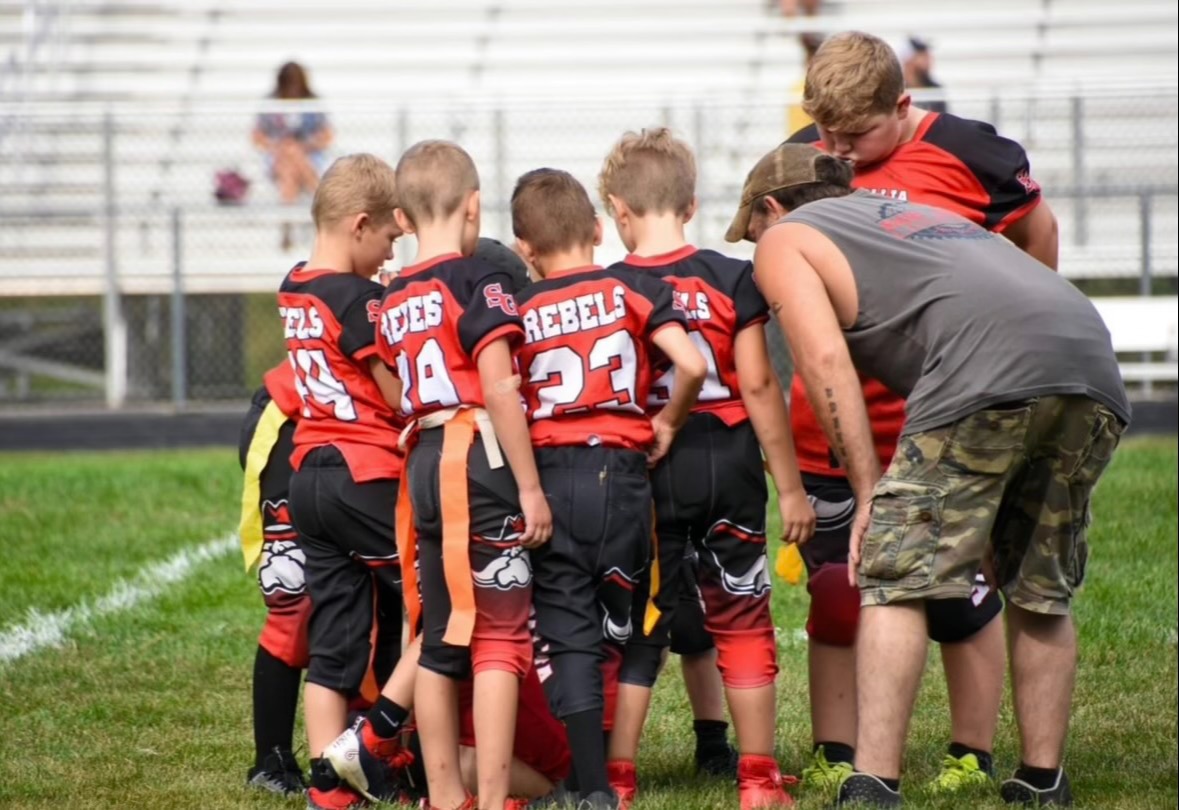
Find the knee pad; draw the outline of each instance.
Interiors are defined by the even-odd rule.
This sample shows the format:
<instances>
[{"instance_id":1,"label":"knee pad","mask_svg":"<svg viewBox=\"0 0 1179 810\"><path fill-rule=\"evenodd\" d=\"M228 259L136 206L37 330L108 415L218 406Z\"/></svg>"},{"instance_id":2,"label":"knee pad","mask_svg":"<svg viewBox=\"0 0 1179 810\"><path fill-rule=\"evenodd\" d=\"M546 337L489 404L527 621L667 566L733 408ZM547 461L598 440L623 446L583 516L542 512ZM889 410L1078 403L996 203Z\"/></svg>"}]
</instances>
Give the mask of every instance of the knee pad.
<instances>
[{"instance_id":1,"label":"knee pad","mask_svg":"<svg viewBox=\"0 0 1179 810\"><path fill-rule=\"evenodd\" d=\"M470 656L471 668L474 673L497 670L513 673L522 680L531 667L533 658L533 646L530 638L526 636L519 639L490 639L477 637L471 639Z\"/></svg>"},{"instance_id":2,"label":"knee pad","mask_svg":"<svg viewBox=\"0 0 1179 810\"><path fill-rule=\"evenodd\" d=\"M618 682L648 688L654 685L662 665L663 647L647 644L637 644L631 643L626 646L619 669Z\"/></svg>"},{"instance_id":3,"label":"knee pad","mask_svg":"<svg viewBox=\"0 0 1179 810\"><path fill-rule=\"evenodd\" d=\"M471 676L471 648L444 644L430 645L423 643L420 654L419 661L420 666L442 676L456 680L463 680Z\"/></svg>"},{"instance_id":4,"label":"knee pad","mask_svg":"<svg viewBox=\"0 0 1179 810\"><path fill-rule=\"evenodd\" d=\"M851 647L854 643L857 631L860 608L860 591L847 583L847 563L841 564L825 564L812 574L808 582L808 589L811 595L811 603L806 628L808 636L815 642L836 647Z\"/></svg>"},{"instance_id":5,"label":"knee pad","mask_svg":"<svg viewBox=\"0 0 1179 810\"><path fill-rule=\"evenodd\" d=\"M717 664L725 687L744 689L762 687L773 683L778 671L776 647L773 626L736 632L717 631L712 634L717 650Z\"/></svg>"},{"instance_id":6,"label":"knee pad","mask_svg":"<svg viewBox=\"0 0 1179 810\"><path fill-rule=\"evenodd\" d=\"M925 600L929 639L942 644L958 643L965 641L990 623L1002 610L1002 602L996 592L988 588L985 595L977 605L969 598Z\"/></svg>"}]
</instances>

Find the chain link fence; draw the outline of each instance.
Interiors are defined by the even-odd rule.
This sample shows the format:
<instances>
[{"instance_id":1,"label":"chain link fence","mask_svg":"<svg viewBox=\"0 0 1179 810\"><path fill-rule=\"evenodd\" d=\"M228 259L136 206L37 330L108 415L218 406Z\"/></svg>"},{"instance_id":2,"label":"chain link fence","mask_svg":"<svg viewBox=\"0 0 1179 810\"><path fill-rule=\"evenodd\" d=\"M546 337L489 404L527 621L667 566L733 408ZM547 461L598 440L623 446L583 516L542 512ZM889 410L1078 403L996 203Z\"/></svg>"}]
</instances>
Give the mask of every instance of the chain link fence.
<instances>
[{"instance_id":1,"label":"chain link fence","mask_svg":"<svg viewBox=\"0 0 1179 810\"><path fill-rule=\"evenodd\" d=\"M273 300L277 285L292 264L307 255L312 239L308 198L284 206L250 137L260 106L7 106L0 105L0 407L48 403L175 403L242 399L284 354ZM497 105L479 99L390 108L355 105L326 106L335 137L328 157L367 150L394 162L406 147L423 138L452 138L470 151L481 171L484 235L510 242L508 199L517 176L540 165L567 169L584 183L594 198L600 161L624 130L667 124L697 150L700 211L687 230L695 244L747 257L752 247L722 242L746 172L761 155L786 137L786 104L734 98L641 100L564 99ZM1067 93L1008 90L995 95L949 96L951 112L994 123L1000 132L1023 143L1061 225L1062 270L1094 294L1175 293L1179 210L1179 104L1174 86ZM231 169L250 184L237 204L220 204L214 197L215 175ZM598 260L607 264L625 252L610 226ZM396 265L413 254L412 239L398 243ZM789 358L780 345L774 359L785 373Z\"/></svg>"}]
</instances>

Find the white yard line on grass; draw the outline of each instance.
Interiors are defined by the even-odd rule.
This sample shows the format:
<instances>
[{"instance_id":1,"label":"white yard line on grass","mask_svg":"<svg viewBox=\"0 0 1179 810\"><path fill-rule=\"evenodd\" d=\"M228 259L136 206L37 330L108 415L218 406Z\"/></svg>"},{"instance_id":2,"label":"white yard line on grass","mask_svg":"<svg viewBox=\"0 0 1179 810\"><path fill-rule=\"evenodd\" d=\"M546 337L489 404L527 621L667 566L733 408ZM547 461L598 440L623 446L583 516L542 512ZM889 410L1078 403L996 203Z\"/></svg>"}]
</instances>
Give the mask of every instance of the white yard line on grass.
<instances>
[{"instance_id":1,"label":"white yard line on grass","mask_svg":"<svg viewBox=\"0 0 1179 810\"><path fill-rule=\"evenodd\" d=\"M144 566L130 579L117 581L110 591L92 602L84 601L58 612L42 613L35 608L30 608L23 623L8 626L0 630L0 664L9 663L45 647L58 646L64 642L69 632L100 617L128 610L141 603L156 598L169 587L187 578L199 564L226 554L239 547L238 535L233 534L184 549L167 559Z\"/></svg>"}]
</instances>

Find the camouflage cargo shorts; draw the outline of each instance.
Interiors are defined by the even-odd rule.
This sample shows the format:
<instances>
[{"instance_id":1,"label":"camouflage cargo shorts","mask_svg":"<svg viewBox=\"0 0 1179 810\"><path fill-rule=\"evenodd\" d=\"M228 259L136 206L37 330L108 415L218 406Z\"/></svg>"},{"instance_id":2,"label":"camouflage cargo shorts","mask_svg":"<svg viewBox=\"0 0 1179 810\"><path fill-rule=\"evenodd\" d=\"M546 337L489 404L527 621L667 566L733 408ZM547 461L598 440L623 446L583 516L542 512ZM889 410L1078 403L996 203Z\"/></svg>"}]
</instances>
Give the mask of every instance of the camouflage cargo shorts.
<instances>
[{"instance_id":1,"label":"camouflage cargo shorts","mask_svg":"<svg viewBox=\"0 0 1179 810\"><path fill-rule=\"evenodd\" d=\"M969 596L984 557L992 550L996 580L1009 602L1032 612L1067 614L1072 596L1083 579L1088 553L1087 535L1090 495L1119 442L1124 426L1108 408L1084 396L1048 396L975 412L950 425L902 437L889 468L875 489L870 526L862 542L859 582L864 607L908 600Z\"/></svg>"}]
</instances>

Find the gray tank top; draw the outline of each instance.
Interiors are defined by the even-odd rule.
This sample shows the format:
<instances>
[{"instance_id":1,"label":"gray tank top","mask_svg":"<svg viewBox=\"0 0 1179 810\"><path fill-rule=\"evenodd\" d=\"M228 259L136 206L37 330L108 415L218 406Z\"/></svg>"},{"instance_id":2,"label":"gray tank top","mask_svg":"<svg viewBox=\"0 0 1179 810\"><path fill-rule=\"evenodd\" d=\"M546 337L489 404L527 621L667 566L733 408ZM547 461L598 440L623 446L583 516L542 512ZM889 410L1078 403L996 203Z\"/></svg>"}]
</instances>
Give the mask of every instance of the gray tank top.
<instances>
[{"instance_id":1,"label":"gray tank top","mask_svg":"<svg viewBox=\"0 0 1179 810\"><path fill-rule=\"evenodd\" d=\"M1091 302L1067 280L1024 253L1011 242L943 209L893 200L859 190L848 196L810 203L788 214L783 221L811 225L830 239L848 260L857 285L859 304L857 320L844 334L856 368L906 399L904 434L923 432L958 420L970 413L996 404L1047 395L1085 395L1103 404L1126 423L1131 412L1107 328Z\"/></svg>"}]
</instances>

